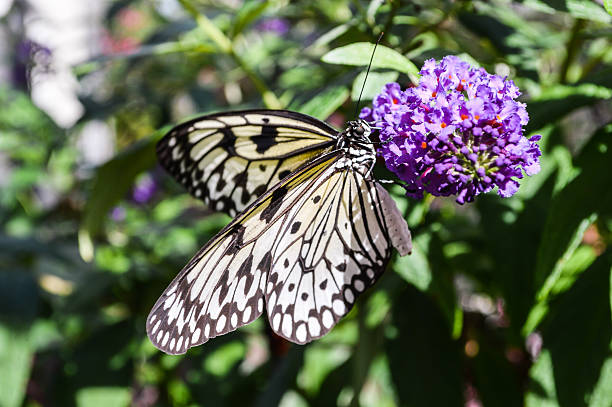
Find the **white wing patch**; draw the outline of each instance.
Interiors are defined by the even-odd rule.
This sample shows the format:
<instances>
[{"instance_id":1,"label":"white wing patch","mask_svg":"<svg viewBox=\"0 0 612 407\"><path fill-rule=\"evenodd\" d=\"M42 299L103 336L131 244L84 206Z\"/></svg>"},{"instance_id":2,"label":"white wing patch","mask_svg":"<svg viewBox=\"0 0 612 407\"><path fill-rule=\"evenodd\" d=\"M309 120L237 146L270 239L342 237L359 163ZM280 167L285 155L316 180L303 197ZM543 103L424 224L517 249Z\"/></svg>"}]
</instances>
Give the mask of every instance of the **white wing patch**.
<instances>
[{"instance_id":1,"label":"white wing patch","mask_svg":"<svg viewBox=\"0 0 612 407\"><path fill-rule=\"evenodd\" d=\"M359 294L374 283L382 272L391 254L391 246L387 220L381 206L381 195L376 183L352 168L339 150L323 156L300 169L264 194L207 244L199 252L179 274L156 303L147 320L147 333L155 346L167 353L178 354L213 337L232 331L252 321L262 314L265 300L269 322L276 333L296 343L305 343L324 335L350 310Z\"/></svg>"}]
</instances>

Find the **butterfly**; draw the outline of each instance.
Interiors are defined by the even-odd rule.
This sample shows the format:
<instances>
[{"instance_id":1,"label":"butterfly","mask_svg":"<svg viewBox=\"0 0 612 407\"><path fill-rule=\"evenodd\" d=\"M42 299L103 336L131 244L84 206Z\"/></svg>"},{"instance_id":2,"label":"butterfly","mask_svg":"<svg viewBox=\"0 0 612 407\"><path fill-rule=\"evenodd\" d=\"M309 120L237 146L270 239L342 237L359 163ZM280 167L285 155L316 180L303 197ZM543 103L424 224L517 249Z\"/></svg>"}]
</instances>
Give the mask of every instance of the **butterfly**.
<instances>
[{"instance_id":1,"label":"butterfly","mask_svg":"<svg viewBox=\"0 0 612 407\"><path fill-rule=\"evenodd\" d=\"M327 124L307 115L285 110L247 110L203 116L179 125L168 132L157 144L157 153L161 165L195 197L201 199L214 210L225 212L236 217L203 247L180 272L156 302L146 321L147 334L156 347L169 354L184 354L188 349L253 321L265 311L271 327L276 334L298 344L303 344L324 336L352 308L358 296L378 280L391 256L394 246L402 256L411 252L411 236L407 225L391 196L371 175L377 155L370 139L371 127L364 120L350 121L343 131L338 131Z\"/></svg>"}]
</instances>

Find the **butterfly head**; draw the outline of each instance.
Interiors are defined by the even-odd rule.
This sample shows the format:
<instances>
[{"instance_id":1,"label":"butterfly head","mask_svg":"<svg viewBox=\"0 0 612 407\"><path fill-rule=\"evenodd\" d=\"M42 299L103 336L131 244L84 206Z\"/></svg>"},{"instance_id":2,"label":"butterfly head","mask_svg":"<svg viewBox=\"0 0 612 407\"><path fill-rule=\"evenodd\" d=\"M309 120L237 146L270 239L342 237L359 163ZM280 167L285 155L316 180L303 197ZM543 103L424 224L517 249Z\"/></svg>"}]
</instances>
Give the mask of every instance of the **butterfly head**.
<instances>
[{"instance_id":1,"label":"butterfly head","mask_svg":"<svg viewBox=\"0 0 612 407\"><path fill-rule=\"evenodd\" d=\"M376 153L372 142L369 137L373 128L365 121L361 119L353 121L349 121L344 131L339 134L338 141L336 148L345 151L346 165L351 167L361 173L369 176L370 172L376 161Z\"/></svg>"},{"instance_id":2,"label":"butterfly head","mask_svg":"<svg viewBox=\"0 0 612 407\"><path fill-rule=\"evenodd\" d=\"M369 140L369 136L372 130L369 124L364 120L361 119L357 120L348 122L346 131L349 138L358 141Z\"/></svg>"}]
</instances>

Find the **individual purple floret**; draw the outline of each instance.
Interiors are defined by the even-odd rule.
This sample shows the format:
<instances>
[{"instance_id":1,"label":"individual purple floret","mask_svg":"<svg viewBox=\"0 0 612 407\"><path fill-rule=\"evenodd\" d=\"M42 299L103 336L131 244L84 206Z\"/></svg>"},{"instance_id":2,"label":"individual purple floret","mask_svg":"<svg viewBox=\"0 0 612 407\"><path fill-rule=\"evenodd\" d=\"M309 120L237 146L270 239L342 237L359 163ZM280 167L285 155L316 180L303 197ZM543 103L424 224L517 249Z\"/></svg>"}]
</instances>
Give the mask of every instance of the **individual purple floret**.
<instances>
[{"instance_id":1,"label":"individual purple floret","mask_svg":"<svg viewBox=\"0 0 612 407\"><path fill-rule=\"evenodd\" d=\"M528 115L524 104L514 100L521 94L513 81L489 74L483 68L475 69L455 56L447 56L438 63L432 59L426 61L420 72L421 77L419 86L402 91L398 83L389 83L373 101L373 108L363 108L359 116L380 129L381 146L378 151L384 159L388 168L407 184L408 195L420 199L425 191L436 196L456 195L458 203L472 202L476 195L488 191L497 185L499 196L511 197L518 189L523 173L533 175L540 171L539 160L540 150L536 143L540 138L539 134L528 139L523 136L523 127L528 123Z\"/></svg>"},{"instance_id":2,"label":"individual purple floret","mask_svg":"<svg viewBox=\"0 0 612 407\"><path fill-rule=\"evenodd\" d=\"M280 36L282 36L288 33L290 28L290 24L286 19L280 18L269 18L263 20L257 24L256 28L262 32L269 32L274 33Z\"/></svg>"},{"instance_id":3,"label":"individual purple floret","mask_svg":"<svg viewBox=\"0 0 612 407\"><path fill-rule=\"evenodd\" d=\"M126 211L124 207L120 206L116 206L111 210L110 215L112 220L116 222L120 222L126 219Z\"/></svg>"},{"instance_id":4,"label":"individual purple floret","mask_svg":"<svg viewBox=\"0 0 612 407\"><path fill-rule=\"evenodd\" d=\"M132 198L134 202L141 204L148 202L153 196L157 190L157 186L154 179L147 173L139 178L134 187L132 194Z\"/></svg>"}]
</instances>

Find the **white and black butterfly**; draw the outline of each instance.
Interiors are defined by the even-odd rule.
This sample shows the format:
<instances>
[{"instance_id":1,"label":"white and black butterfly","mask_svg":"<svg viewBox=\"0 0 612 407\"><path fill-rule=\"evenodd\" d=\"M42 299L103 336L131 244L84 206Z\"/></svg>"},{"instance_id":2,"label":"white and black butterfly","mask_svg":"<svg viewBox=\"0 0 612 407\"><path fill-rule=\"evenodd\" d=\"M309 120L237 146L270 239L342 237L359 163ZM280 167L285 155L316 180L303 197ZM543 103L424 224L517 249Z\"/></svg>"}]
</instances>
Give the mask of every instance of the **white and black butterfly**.
<instances>
[{"instance_id":1,"label":"white and black butterfly","mask_svg":"<svg viewBox=\"0 0 612 407\"><path fill-rule=\"evenodd\" d=\"M325 335L352 307L358 296L379 278L392 254L393 245L403 257L411 251L411 239L407 224L389 194L371 175L376 160L375 151L369 137L371 129L364 120L350 121L342 133L315 118L294 112L278 110L251 110L203 116L175 127L158 143L157 150L160 162L188 191L214 209L236 215L235 219L205 245L175 278L156 303L147 319L147 334L156 347L169 354L182 354L190 348L249 323L266 311L272 330L292 342L303 344Z\"/></svg>"}]
</instances>

